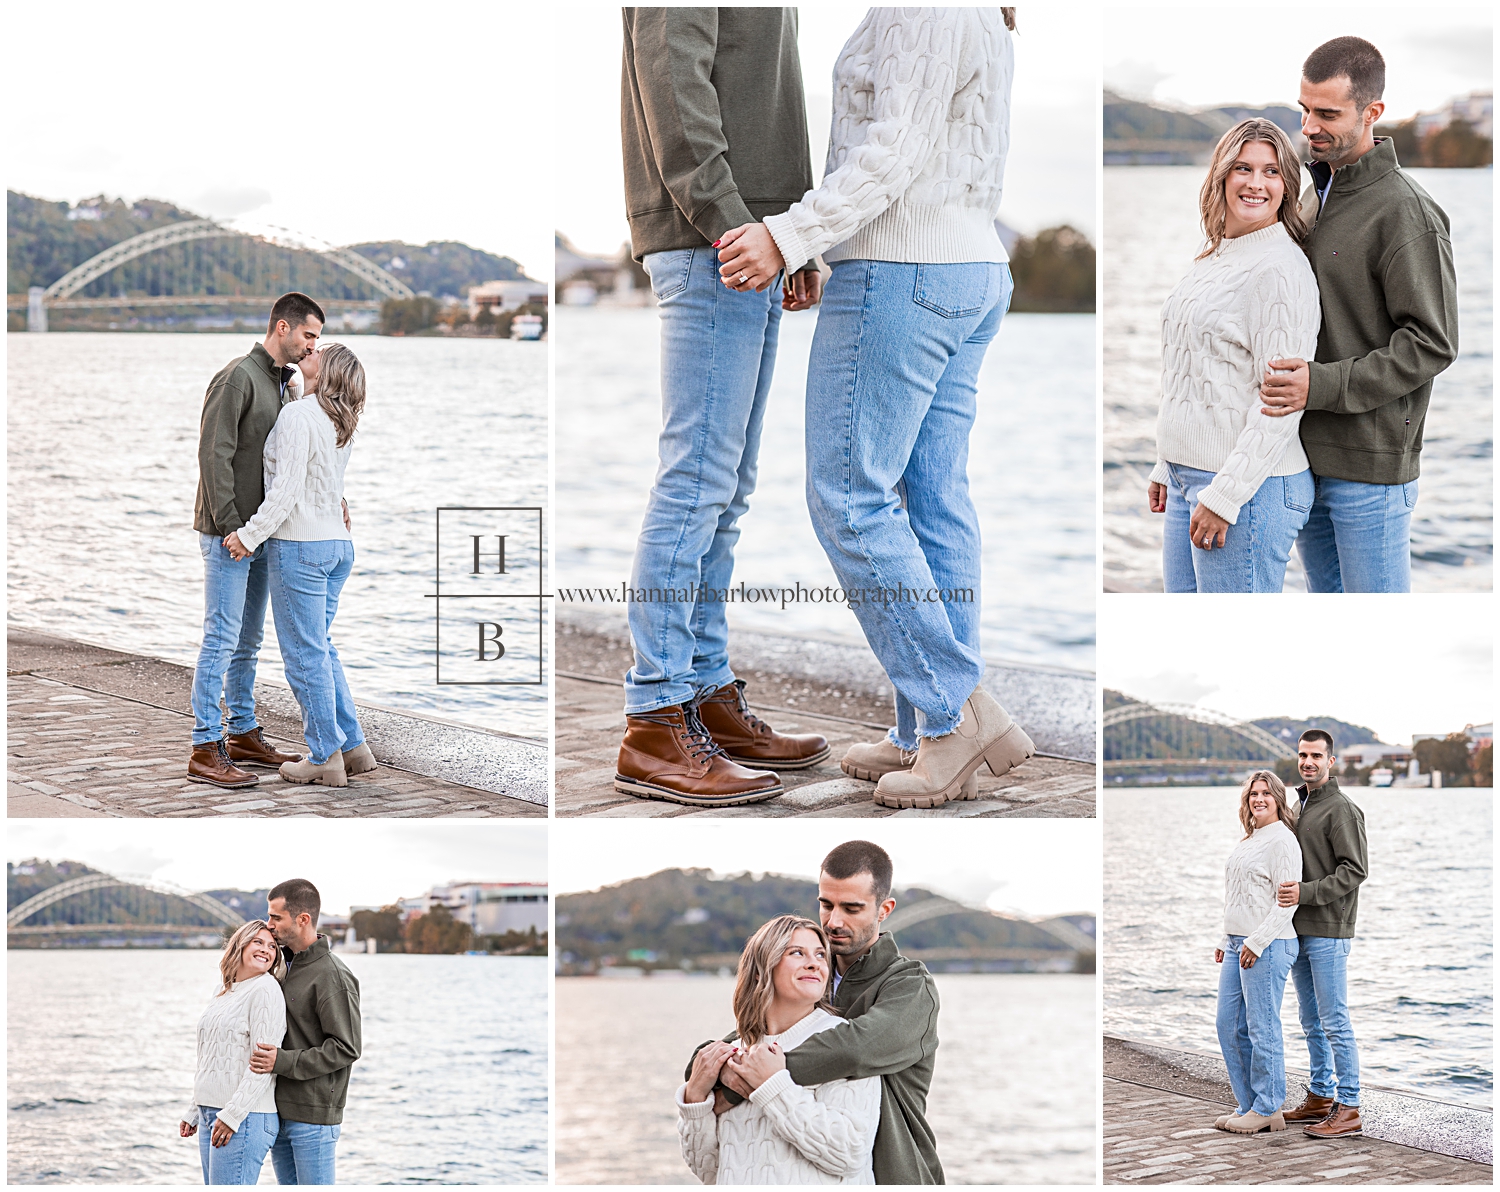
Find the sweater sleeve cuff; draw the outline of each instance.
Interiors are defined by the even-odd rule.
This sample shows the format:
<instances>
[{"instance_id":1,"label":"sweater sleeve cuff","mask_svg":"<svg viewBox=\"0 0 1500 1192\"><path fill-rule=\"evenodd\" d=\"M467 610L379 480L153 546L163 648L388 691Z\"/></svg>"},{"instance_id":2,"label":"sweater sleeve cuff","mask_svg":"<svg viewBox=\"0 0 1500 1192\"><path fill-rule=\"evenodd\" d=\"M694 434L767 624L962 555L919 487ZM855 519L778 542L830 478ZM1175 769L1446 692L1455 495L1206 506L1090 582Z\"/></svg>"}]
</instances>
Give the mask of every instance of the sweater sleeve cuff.
<instances>
[{"instance_id":1,"label":"sweater sleeve cuff","mask_svg":"<svg viewBox=\"0 0 1500 1192\"><path fill-rule=\"evenodd\" d=\"M1222 951L1228 954L1231 949L1230 937L1226 934L1221 937L1221 939L1217 945L1218 950Z\"/></svg>"},{"instance_id":2,"label":"sweater sleeve cuff","mask_svg":"<svg viewBox=\"0 0 1500 1192\"><path fill-rule=\"evenodd\" d=\"M677 1089L676 1098L676 1104L681 1116L688 1119L698 1119L713 1116L714 1100L712 1093L705 1101L698 1103L690 1103L685 1101L685 1096L687 1089L686 1082Z\"/></svg>"},{"instance_id":3,"label":"sweater sleeve cuff","mask_svg":"<svg viewBox=\"0 0 1500 1192\"><path fill-rule=\"evenodd\" d=\"M808 264L813 255L789 212L766 217L764 222L782 254L788 274L796 272Z\"/></svg>"},{"instance_id":4,"label":"sweater sleeve cuff","mask_svg":"<svg viewBox=\"0 0 1500 1192\"><path fill-rule=\"evenodd\" d=\"M1199 502L1232 525L1237 523L1237 517L1241 506L1231 501L1215 488L1217 480L1199 492Z\"/></svg>"},{"instance_id":5,"label":"sweater sleeve cuff","mask_svg":"<svg viewBox=\"0 0 1500 1192\"><path fill-rule=\"evenodd\" d=\"M1323 363L1309 361L1309 388L1306 406L1308 410L1337 411L1342 385L1342 367L1339 362Z\"/></svg>"},{"instance_id":6,"label":"sweater sleeve cuff","mask_svg":"<svg viewBox=\"0 0 1500 1192\"><path fill-rule=\"evenodd\" d=\"M235 531L239 534L241 544L248 550L253 552L265 539L257 534L255 530L250 527L249 523Z\"/></svg>"},{"instance_id":7,"label":"sweater sleeve cuff","mask_svg":"<svg viewBox=\"0 0 1500 1192\"><path fill-rule=\"evenodd\" d=\"M232 1131L238 1132L246 1116L243 1112L237 1115L228 1109L221 1109L216 1116L216 1121L222 1121Z\"/></svg>"},{"instance_id":8,"label":"sweater sleeve cuff","mask_svg":"<svg viewBox=\"0 0 1500 1192\"><path fill-rule=\"evenodd\" d=\"M710 244L719 239L726 231L757 221L737 191L732 191L721 196L701 209L692 220L694 226Z\"/></svg>"},{"instance_id":9,"label":"sweater sleeve cuff","mask_svg":"<svg viewBox=\"0 0 1500 1192\"><path fill-rule=\"evenodd\" d=\"M1148 478L1149 482L1163 484L1168 484L1170 477L1167 461L1158 459Z\"/></svg>"},{"instance_id":10,"label":"sweater sleeve cuff","mask_svg":"<svg viewBox=\"0 0 1500 1192\"><path fill-rule=\"evenodd\" d=\"M786 1069L781 1069L752 1092L750 1099L755 1106L761 1107L793 1086L794 1082Z\"/></svg>"}]
</instances>

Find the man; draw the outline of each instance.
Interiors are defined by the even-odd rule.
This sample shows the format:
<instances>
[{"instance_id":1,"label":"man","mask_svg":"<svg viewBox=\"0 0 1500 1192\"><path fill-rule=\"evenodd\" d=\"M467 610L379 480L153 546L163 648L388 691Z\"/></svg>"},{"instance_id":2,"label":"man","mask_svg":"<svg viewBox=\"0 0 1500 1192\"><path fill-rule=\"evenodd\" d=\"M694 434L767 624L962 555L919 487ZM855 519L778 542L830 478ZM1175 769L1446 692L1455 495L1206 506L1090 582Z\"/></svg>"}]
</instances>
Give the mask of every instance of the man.
<instances>
[{"instance_id":1,"label":"man","mask_svg":"<svg viewBox=\"0 0 1500 1192\"><path fill-rule=\"evenodd\" d=\"M1306 1097L1298 1107L1283 1114L1287 1122L1305 1124L1304 1133L1317 1139L1361 1136L1358 1052L1348 1012L1347 962L1355 932L1358 888L1369 873L1363 811L1343 793L1330 771L1336 760L1332 736L1320 729L1308 729L1298 741L1298 767L1305 784L1296 791L1301 798L1295 833L1303 855L1303 881L1280 884L1277 900L1282 907L1297 906L1293 921L1300 951L1291 971L1298 997L1299 1015L1309 1050L1311 1077Z\"/></svg>"},{"instance_id":2,"label":"man","mask_svg":"<svg viewBox=\"0 0 1500 1192\"><path fill-rule=\"evenodd\" d=\"M1320 289L1322 321L1315 361L1273 359L1262 389L1267 415L1284 416L1306 408L1299 431L1315 478L1315 503L1297 542L1311 592L1406 592L1410 590L1410 521L1416 503L1423 430L1434 378L1456 359L1458 338L1456 283L1447 215L1399 166L1391 139L1374 137L1372 130L1384 111L1385 63L1376 47L1356 37L1339 37L1317 48L1304 63L1300 100L1314 183L1302 198L1302 211L1314 228L1305 246Z\"/></svg>"},{"instance_id":3,"label":"man","mask_svg":"<svg viewBox=\"0 0 1500 1192\"><path fill-rule=\"evenodd\" d=\"M939 1006L936 984L921 962L902 957L893 936L878 929L897 904L891 896L893 868L889 855L875 843L856 840L837 846L823 860L819 877L819 917L828 934L834 957L832 1003L849 1022L814 1035L784 1056L792 1081L805 1087L835 1080L880 1076L882 1083L881 1112L873 1150L874 1176L878 1184L942 1184L944 1179L933 1132L924 1117L938 1043L936 1026ZM754 1088L731 1063L724 1067L720 1080L729 1092L715 1103L717 1113L753 1094Z\"/></svg>"},{"instance_id":4,"label":"man","mask_svg":"<svg viewBox=\"0 0 1500 1192\"><path fill-rule=\"evenodd\" d=\"M265 442L285 400L296 365L315 350L325 317L321 308L308 296L292 291L274 302L264 340L220 370L209 386L202 409L198 455L200 474L193 519L205 565L205 629L193 681L191 703L195 721L187 779L228 789L256 785L258 776L242 767L250 764L274 768L301 760L301 754L280 752L267 742L257 720L253 688L269 592L268 562L263 544L243 560L236 560L223 541L252 517L264 499L263 456ZM221 692L228 710L227 736L220 705Z\"/></svg>"},{"instance_id":5,"label":"man","mask_svg":"<svg viewBox=\"0 0 1500 1192\"><path fill-rule=\"evenodd\" d=\"M758 452L782 309L803 310L817 303L822 280L814 267L794 275L786 295L777 283L758 293L732 291L720 280L715 249L723 232L789 209L812 185L794 8L624 8L622 145L632 252L649 273L661 316L663 421L658 468L636 550L631 587L647 594L627 607L636 660L625 680L626 727L614 786L623 793L693 805L724 806L762 801L783 792L775 770L806 768L828 756L828 742L818 735L783 736L752 714L729 663L724 595L730 587L738 525L755 485Z\"/></svg>"},{"instance_id":6,"label":"man","mask_svg":"<svg viewBox=\"0 0 1500 1192\"><path fill-rule=\"evenodd\" d=\"M350 1069L361 1053L361 1025L358 982L348 967L331 952L328 938L316 932L321 897L312 882L293 878L274 887L268 894L268 921L288 964L282 991L286 999L286 1035L282 1047L257 1042L250 1066L252 1071L277 1075L275 1095L281 1130L271 1150L278 1183L331 1185L335 1183L335 1151L347 1097Z\"/></svg>"}]
</instances>

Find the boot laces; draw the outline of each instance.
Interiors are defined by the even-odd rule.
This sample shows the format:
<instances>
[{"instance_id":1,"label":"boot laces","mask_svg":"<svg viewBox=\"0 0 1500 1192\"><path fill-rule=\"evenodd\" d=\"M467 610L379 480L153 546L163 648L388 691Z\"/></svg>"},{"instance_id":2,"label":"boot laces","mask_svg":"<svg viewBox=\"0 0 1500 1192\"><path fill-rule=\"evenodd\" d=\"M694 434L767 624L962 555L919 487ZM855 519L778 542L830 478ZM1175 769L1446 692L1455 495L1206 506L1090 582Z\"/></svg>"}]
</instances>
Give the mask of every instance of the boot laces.
<instances>
[{"instance_id":1,"label":"boot laces","mask_svg":"<svg viewBox=\"0 0 1500 1192\"><path fill-rule=\"evenodd\" d=\"M235 768L234 763L228 752L226 741L221 737L216 743L216 752L219 759L227 768Z\"/></svg>"},{"instance_id":2,"label":"boot laces","mask_svg":"<svg viewBox=\"0 0 1500 1192\"><path fill-rule=\"evenodd\" d=\"M735 680L734 684L736 704L740 715L754 733L769 733L773 731L767 723L763 721L750 710L744 694L745 680Z\"/></svg>"},{"instance_id":3,"label":"boot laces","mask_svg":"<svg viewBox=\"0 0 1500 1192\"><path fill-rule=\"evenodd\" d=\"M698 700L690 703L682 705L684 716L684 731L680 735L682 739L688 742L688 752L694 759L706 762L716 755L726 756L723 749L716 743L698 715L697 707Z\"/></svg>"}]
</instances>

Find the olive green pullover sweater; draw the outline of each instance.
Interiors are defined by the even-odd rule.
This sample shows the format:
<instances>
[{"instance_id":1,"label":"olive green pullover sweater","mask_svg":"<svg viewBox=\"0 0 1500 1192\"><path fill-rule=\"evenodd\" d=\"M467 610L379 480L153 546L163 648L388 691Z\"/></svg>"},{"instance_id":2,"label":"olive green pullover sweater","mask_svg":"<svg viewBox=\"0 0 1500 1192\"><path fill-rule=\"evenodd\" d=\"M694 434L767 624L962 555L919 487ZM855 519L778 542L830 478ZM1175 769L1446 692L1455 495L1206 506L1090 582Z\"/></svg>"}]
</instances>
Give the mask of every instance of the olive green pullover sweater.
<instances>
[{"instance_id":1,"label":"olive green pullover sweater","mask_svg":"<svg viewBox=\"0 0 1500 1192\"><path fill-rule=\"evenodd\" d=\"M797 34L797 9L770 7L624 8L621 121L626 203L634 258L640 260L650 253L710 245L729 229L784 212L813 186Z\"/></svg>"},{"instance_id":2,"label":"olive green pullover sweater","mask_svg":"<svg viewBox=\"0 0 1500 1192\"><path fill-rule=\"evenodd\" d=\"M253 516L264 499L263 460L265 441L282 408L286 382L296 366L278 366L262 344L257 343L247 355L231 361L213 378L205 397L200 420L199 481L195 503L194 527L198 532L222 537L242 527Z\"/></svg>"},{"instance_id":3,"label":"olive green pullover sweater","mask_svg":"<svg viewBox=\"0 0 1500 1192\"><path fill-rule=\"evenodd\" d=\"M1305 247L1320 289L1322 321L1300 433L1312 471L1318 476L1389 485L1417 480L1424 425L1434 378L1456 360L1458 345L1457 291L1448 217L1399 166L1391 140L1381 137L1357 162L1333 171L1331 188L1319 206L1318 192L1328 180L1329 166L1316 162L1309 166L1316 184L1303 195L1302 211L1316 223Z\"/></svg>"},{"instance_id":4,"label":"olive green pullover sweater","mask_svg":"<svg viewBox=\"0 0 1500 1192\"><path fill-rule=\"evenodd\" d=\"M871 949L845 972L831 1001L848 1023L817 1033L786 1054L787 1069L795 1083L807 1087L839 1079L882 1078L880 1119L873 1150L873 1167L876 1184L940 1184L945 1183L933 1133L925 1118L927 1096L932 1078L937 1047L938 996L935 982L922 963L902 956L892 934L882 932ZM724 1041L736 1040L739 1032L731 1032Z\"/></svg>"},{"instance_id":5,"label":"olive green pullover sweater","mask_svg":"<svg viewBox=\"0 0 1500 1192\"><path fill-rule=\"evenodd\" d=\"M282 987L286 1002L286 1038L275 1060L277 1114L296 1123L341 1124L352 1064L361 1057L362 1037L358 981L346 965L331 953L328 937L319 934L314 944L298 954L283 949L289 968Z\"/></svg>"},{"instance_id":6,"label":"olive green pullover sweater","mask_svg":"<svg viewBox=\"0 0 1500 1192\"><path fill-rule=\"evenodd\" d=\"M1368 875L1368 857L1363 811L1341 791L1336 778L1330 777L1324 785L1308 794L1306 785L1298 788L1298 797L1307 796L1294 829L1303 856L1303 878L1299 887L1299 905L1292 921L1298 936L1341 938L1354 937L1359 887Z\"/></svg>"}]
</instances>

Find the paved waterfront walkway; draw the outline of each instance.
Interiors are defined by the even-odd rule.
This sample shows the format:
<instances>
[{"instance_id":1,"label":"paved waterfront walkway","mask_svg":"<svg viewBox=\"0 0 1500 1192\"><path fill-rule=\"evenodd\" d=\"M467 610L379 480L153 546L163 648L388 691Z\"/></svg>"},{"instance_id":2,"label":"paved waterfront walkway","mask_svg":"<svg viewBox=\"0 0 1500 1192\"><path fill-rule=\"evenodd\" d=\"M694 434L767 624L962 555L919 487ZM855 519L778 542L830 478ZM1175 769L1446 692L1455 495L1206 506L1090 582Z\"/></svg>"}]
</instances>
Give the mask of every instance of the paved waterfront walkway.
<instances>
[{"instance_id":1,"label":"paved waterfront walkway","mask_svg":"<svg viewBox=\"0 0 1500 1192\"><path fill-rule=\"evenodd\" d=\"M192 722L187 703L192 671L164 662L12 628L8 635L7 791L9 817L163 817L280 816L436 818L545 817L546 804L451 781L440 775L450 760L434 755L432 767L412 758L413 742L444 743L454 752L472 737L477 748L491 746L490 734L384 712L360 713L381 767L339 789L286 783L272 770L255 769L261 780L255 787L230 791L185 780ZM269 740L284 749L306 752L291 696L268 687L258 713ZM540 749L506 742L526 761ZM401 736L386 747L381 737ZM387 761L399 754L401 767Z\"/></svg>"},{"instance_id":2,"label":"paved waterfront walkway","mask_svg":"<svg viewBox=\"0 0 1500 1192\"><path fill-rule=\"evenodd\" d=\"M1296 1129L1250 1136L1233 1135L1212 1128L1214 1119L1234 1107L1228 1087L1136 1053L1116 1040L1105 1039L1103 1160L1105 1183L1186 1184L1492 1184L1493 1166L1410 1145L1368 1137L1339 1140L1315 1140ZM1305 1087L1289 1078L1289 1101L1299 1101ZM1436 1104L1412 1099L1418 1108ZM1488 1115L1474 1115L1487 1122Z\"/></svg>"},{"instance_id":3,"label":"paved waterfront walkway","mask_svg":"<svg viewBox=\"0 0 1500 1192\"><path fill-rule=\"evenodd\" d=\"M839 769L838 758L855 741L878 740L889 715L887 703L834 683L816 683L788 673L759 669L742 670L753 711L784 732L819 732L830 740L830 759L810 770L781 773L786 794L759 804L710 810L623 795L612 788L624 722L620 681L606 676L623 673L631 663L628 650L619 640L560 623L557 640L555 804L557 815L650 818L702 815L737 818L812 817L858 818L896 816L911 818L1020 817L1092 817L1095 813L1096 767L1088 762L1036 757L998 780L981 767L978 800L954 802L936 810L884 808L872 802L873 783L849 778Z\"/></svg>"}]
</instances>

